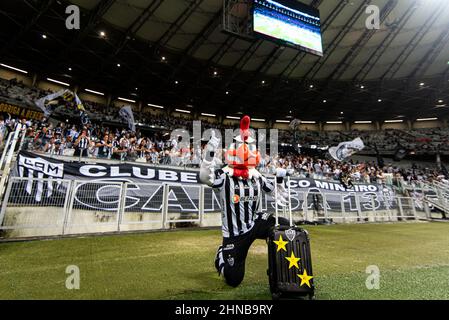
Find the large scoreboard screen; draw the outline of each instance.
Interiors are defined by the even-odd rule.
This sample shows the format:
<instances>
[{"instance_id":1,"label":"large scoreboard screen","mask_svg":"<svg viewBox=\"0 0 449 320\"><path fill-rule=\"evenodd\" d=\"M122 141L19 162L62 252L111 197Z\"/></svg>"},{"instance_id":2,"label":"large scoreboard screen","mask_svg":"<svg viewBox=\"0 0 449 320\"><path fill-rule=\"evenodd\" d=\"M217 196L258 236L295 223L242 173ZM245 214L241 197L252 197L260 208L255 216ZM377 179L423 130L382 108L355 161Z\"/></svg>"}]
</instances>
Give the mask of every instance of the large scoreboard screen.
<instances>
[{"instance_id":1,"label":"large scoreboard screen","mask_svg":"<svg viewBox=\"0 0 449 320\"><path fill-rule=\"evenodd\" d=\"M323 56L320 15L318 10L293 0L255 0L253 8L253 30L257 33L269 38L274 39L288 45L294 46L317 55Z\"/></svg>"}]
</instances>

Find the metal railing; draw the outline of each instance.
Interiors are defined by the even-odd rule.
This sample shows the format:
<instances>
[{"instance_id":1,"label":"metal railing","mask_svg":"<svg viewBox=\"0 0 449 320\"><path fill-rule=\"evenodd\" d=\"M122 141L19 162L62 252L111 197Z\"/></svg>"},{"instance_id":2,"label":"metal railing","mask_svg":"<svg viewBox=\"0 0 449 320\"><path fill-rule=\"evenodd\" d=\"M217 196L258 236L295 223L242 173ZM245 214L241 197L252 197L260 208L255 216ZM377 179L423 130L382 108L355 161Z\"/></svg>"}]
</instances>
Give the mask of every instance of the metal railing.
<instances>
[{"instance_id":1,"label":"metal railing","mask_svg":"<svg viewBox=\"0 0 449 320\"><path fill-rule=\"evenodd\" d=\"M429 206L432 208L436 208L445 213L449 213L449 186L441 182L435 181L431 183L421 182L418 186L410 187L406 189L412 197L417 197L425 202Z\"/></svg>"},{"instance_id":2,"label":"metal railing","mask_svg":"<svg viewBox=\"0 0 449 320\"><path fill-rule=\"evenodd\" d=\"M181 226L221 226L221 207L218 192L206 186L194 184L143 183L91 180L78 181L74 180L28 178L10 177L0 212L0 237L19 238L23 237L114 232L145 230L160 230L174 228ZM323 222L346 223L396 221L426 219L430 217L429 208L424 200L420 203L417 198L359 194L353 193L330 193L306 192L291 190L290 196L292 216L296 222ZM269 194L263 194L259 211L273 213L275 208L275 203Z\"/></svg>"},{"instance_id":3,"label":"metal railing","mask_svg":"<svg viewBox=\"0 0 449 320\"><path fill-rule=\"evenodd\" d=\"M17 142L19 142L19 149L21 148L25 135L25 130L24 126L20 123L18 123L14 131L9 134L0 159L0 169L1 173L0 184L0 200L4 193L5 187L8 181L10 170L11 172L11 165L15 154L15 150ZM22 134L20 138L18 137Z\"/></svg>"}]
</instances>

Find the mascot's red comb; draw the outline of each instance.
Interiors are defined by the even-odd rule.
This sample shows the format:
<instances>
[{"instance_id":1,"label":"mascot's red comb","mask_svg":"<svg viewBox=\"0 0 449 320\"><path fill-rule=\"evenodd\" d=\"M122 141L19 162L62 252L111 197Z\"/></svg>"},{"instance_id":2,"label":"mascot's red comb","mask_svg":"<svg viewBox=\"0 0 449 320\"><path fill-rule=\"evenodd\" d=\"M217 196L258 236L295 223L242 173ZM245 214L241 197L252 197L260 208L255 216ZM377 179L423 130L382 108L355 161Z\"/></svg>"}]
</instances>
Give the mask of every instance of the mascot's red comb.
<instances>
[{"instance_id":1,"label":"mascot's red comb","mask_svg":"<svg viewBox=\"0 0 449 320\"><path fill-rule=\"evenodd\" d=\"M242 141L246 141L248 138L250 134L249 130L250 124L250 117L246 115L241 119L240 126L240 135L242 139Z\"/></svg>"}]
</instances>

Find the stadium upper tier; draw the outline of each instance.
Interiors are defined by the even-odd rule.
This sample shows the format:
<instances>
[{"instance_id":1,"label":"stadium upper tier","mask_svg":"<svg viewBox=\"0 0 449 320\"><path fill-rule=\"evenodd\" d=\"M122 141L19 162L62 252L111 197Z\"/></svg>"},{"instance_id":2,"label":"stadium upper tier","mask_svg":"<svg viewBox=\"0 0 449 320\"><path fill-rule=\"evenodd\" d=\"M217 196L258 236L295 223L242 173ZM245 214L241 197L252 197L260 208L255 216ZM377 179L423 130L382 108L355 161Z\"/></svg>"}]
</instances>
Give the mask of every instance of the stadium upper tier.
<instances>
[{"instance_id":1,"label":"stadium upper tier","mask_svg":"<svg viewBox=\"0 0 449 320\"><path fill-rule=\"evenodd\" d=\"M110 96L99 98L93 94L86 94L89 89L85 89L81 95L83 103L90 118L98 121L121 122L118 112L119 108L125 105L132 105L136 122L151 128L162 129L191 128L193 120L201 120L204 128L217 128L224 129L237 127L240 118L243 113L239 113L234 116L221 116L209 113L197 112L190 108L180 109L173 107L139 103L133 100L125 101L121 98ZM400 129L409 131L413 129L448 128L447 118L436 118L428 117L419 119L409 120L404 117L398 117L392 120L376 121L326 121L322 118L316 121L302 121L298 127L299 131L349 131L353 130L366 131L378 131L388 129ZM29 108L37 108L35 103L37 99L66 88L44 80L33 86L24 83L28 78L23 77L18 81L12 73L9 80L0 78L0 97L3 101ZM258 128L274 128L282 130L290 130L289 124L293 119L293 115L282 120L277 118L267 119L259 119L248 113L254 119L252 125ZM66 108L61 105L54 113L54 117L65 118L79 118L77 110Z\"/></svg>"},{"instance_id":2,"label":"stadium upper tier","mask_svg":"<svg viewBox=\"0 0 449 320\"><path fill-rule=\"evenodd\" d=\"M358 129L348 130L345 126L332 130L312 130L308 124L300 125L296 131L292 130L287 124L277 124L280 131L280 143L287 144L294 147L315 148L324 148L337 145L343 141L361 137L367 148L361 153L374 154L376 148L382 154L395 154L398 148L405 148L408 152L419 155L434 154L441 152L445 154L449 152L449 129L436 127L411 130L405 130L400 128L392 128L385 130L362 130ZM147 108L145 112L135 112L135 119L141 131L146 129L164 134L168 137L171 130L182 129L192 132L193 120L199 120L192 115L176 116L176 112L169 116L168 113L152 113L151 108ZM34 101L50 93L50 91L28 86L14 80L9 80L0 79L0 100L14 104L29 107L35 105ZM121 106L113 104L109 106L94 102L83 101L89 117L93 122L99 125L107 125L119 128L125 126L119 115L118 111ZM77 110L68 108L64 105L57 107L52 117L56 120L63 122L78 123L80 118ZM236 128L238 121L234 124L230 122L219 122L214 118L202 118L202 129L217 128L221 130ZM271 129L265 122L252 122L259 127ZM439 126L439 121L429 121ZM4 114L9 114L3 110Z\"/></svg>"}]
</instances>

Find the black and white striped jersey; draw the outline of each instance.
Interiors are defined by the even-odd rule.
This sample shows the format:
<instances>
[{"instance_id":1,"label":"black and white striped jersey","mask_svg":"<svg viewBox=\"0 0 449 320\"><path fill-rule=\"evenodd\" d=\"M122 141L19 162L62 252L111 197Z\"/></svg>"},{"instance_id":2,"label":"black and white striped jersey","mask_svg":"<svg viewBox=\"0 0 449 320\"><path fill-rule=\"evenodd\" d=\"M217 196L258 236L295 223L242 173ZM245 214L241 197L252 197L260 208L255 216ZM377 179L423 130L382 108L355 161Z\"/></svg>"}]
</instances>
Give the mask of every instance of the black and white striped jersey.
<instances>
[{"instance_id":1,"label":"black and white striped jersey","mask_svg":"<svg viewBox=\"0 0 449 320\"><path fill-rule=\"evenodd\" d=\"M274 183L268 180L263 176L246 180L230 176L221 169L215 171L215 179L212 188L219 189L221 194L222 220L222 229L223 237L227 238L241 235L250 231L254 225L254 219L258 211L261 200L262 191L271 193L274 189Z\"/></svg>"},{"instance_id":2,"label":"black and white striped jersey","mask_svg":"<svg viewBox=\"0 0 449 320\"><path fill-rule=\"evenodd\" d=\"M79 141L78 146L79 149L87 149L89 145L89 141L86 137L82 137Z\"/></svg>"}]
</instances>

